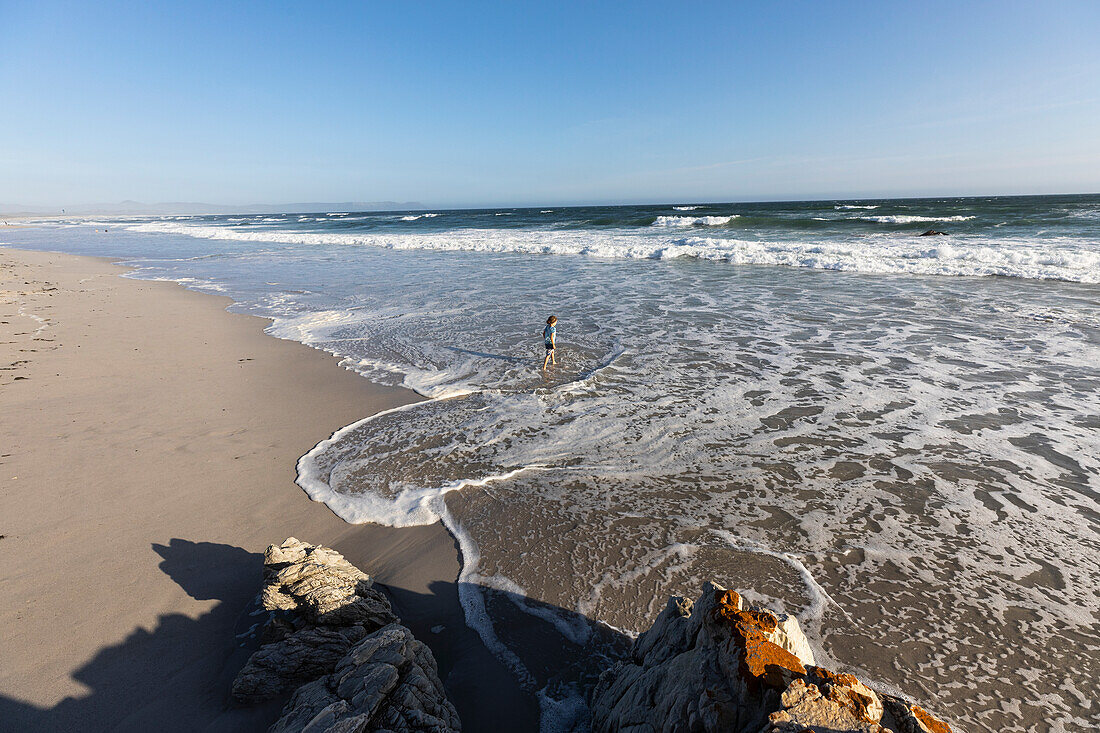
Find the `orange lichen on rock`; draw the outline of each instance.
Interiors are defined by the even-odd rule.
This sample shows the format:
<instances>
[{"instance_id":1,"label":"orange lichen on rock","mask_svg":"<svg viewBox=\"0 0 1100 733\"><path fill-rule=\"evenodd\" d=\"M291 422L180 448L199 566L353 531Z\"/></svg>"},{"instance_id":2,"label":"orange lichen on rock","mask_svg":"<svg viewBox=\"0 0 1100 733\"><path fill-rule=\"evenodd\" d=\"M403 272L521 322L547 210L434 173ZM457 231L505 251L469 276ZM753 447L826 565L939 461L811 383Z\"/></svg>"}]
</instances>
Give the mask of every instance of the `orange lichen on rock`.
<instances>
[{"instance_id":1,"label":"orange lichen on rock","mask_svg":"<svg viewBox=\"0 0 1100 733\"><path fill-rule=\"evenodd\" d=\"M859 680L853 675L846 673L837 673L822 667L812 666L807 669L815 676L824 681L834 685L847 686L853 686L859 683Z\"/></svg>"},{"instance_id":2,"label":"orange lichen on rock","mask_svg":"<svg viewBox=\"0 0 1100 733\"><path fill-rule=\"evenodd\" d=\"M741 612L751 620L752 625L762 633L769 634L774 631L778 626L778 621L774 615L765 611L753 610L749 609Z\"/></svg>"},{"instance_id":3,"label":"orange lichen on rock","mask_svg":"<svg viewBox=\"0 0 1100 733\"><path fill-rule=\"evenodd\" d=\"M769 731L773 733L811 733L816 730L837 733L951 733L951 728L905 698L876 691L856 676L815 666L813 652L793 615L748 605L739 593L708 583L696 603L673 599L651 629L635 643L630 659L602 676L592 697L594 733L611 733L625 729L723 731Z\"/></svg>"},{"instance_id":4,"label":"orange lichen on rock","mask_svg":"<svg viewBox=\"0 0 1100 733\"><path fill-rule=\"evenodd\" d=\"M732 590L726 590L724 591L716 591L716 607L714 611L714 616L716 620L732 623L736 621L737 616L741 611L742 602L739 594Z\"/></svg>"},{"instance_id":5,"label":"orange lichen on rock","mask_svg":"<svg viewBox=\"0 0 1100 733\"><path fill-rule=\"evenodd\" d=\"M805 677L806 671L799 659L794 655L780 647L762 638L754 638L746 641L742 663L742 670L755 679L759 680L768 686L780 690L785 689L793 679Z\"/></svg>"},{"instance_id":6,"label":"orange lichen on rock","mask_svg":"<svg viewBox=\"0 0 1100 733\"><path fill-rule=\"evenodd\" d=\"M741 598L735 591L717 591L716 604L713 614L715 620L725 625L742 648L741 671L746 680L756 680L770 687L782 690L795 678L805 677L807 671L798 657L768 640L768 635L776 629L778 622L774 615L762 611L741 609Z\"/></svg>"},{"instance_id":7,"label":"orange lichen on rock","mask_svg":"<svg viewBox=\"0 0 1100 733\"><path fill-rule=\"evenodd\" d=\"M911 708L912 713L921 723L926 728L932 733L951 733L951 727L936 718L919 706L913 705Z\"/></svg>"}]
</instances>

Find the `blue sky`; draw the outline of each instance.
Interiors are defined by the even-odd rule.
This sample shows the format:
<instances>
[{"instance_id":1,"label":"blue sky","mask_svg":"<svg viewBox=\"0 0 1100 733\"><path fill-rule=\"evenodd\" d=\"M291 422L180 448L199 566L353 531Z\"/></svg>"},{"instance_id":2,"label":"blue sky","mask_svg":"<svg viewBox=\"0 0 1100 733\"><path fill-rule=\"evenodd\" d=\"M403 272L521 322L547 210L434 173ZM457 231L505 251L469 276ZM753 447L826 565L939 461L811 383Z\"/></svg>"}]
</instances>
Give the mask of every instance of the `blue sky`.
<instances>
[{"instance_id":1,"label":"blue sky","mask_svg":"<svg viewBox=\"0 0 1100 733\"><path fill-rule=\"evenodd\" d=\"M237 203L398 200L457 206L1100 191L1100 2L598 3L377 3L289 2L69 3L0 1L0 203L44 206L125 200Z\"/></svg>"}]
</instances>

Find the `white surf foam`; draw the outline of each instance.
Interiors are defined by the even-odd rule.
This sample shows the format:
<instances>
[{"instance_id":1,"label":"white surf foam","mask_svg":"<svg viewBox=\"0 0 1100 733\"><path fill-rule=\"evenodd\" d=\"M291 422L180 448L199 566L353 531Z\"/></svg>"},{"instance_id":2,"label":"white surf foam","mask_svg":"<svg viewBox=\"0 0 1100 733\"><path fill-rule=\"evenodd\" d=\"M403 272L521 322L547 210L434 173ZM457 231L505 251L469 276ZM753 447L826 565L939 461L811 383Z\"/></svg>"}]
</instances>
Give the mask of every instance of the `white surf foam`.
<instances>
[{"instance_id":1,"label":"white surf foam","mask_svg":"<svg viewBox=\"0 0 1100 733\"><path fill-rule=\"evenodd\" d=\"M973 220L976 216L957 215L941 216L897 215L875 215L857 217L862 220L881 223L900 224L927 222L955 222Z\"/></svg>"},{"instance_id":2,"label":"white surf foam","mask_svg":"<svg viewBox=\"0 0 1100 733\"><path fill-rule=\"evenodd\" d=\"M403 221L414 221L425 218L435 218L441 215L438 213L423 213L425 214L411 215L407 215L399 217Z\"/></svg>"},{"instance_id":3,"label":"white surf foam","mask_svg":"<svg viewBox=\"0 0 1100 733\"><path fill-rule=\"evenodd\" d=\"M197 238L323 246L367 246L400 250L420 250L572 255L632 259L672 259L686 257L745 265L767 265L870 273L952 276L998 276L1100 283L1100 250L1082 239L1049 237L1044 239L1000 238L995 243L986 238L958 235L947 244L932 246L927 238L889 234L855 237L845 241L803 239L793 240L735 239L731 237L670 235L660 231L674 226L610 231L535 229L465 229L437 232L343 233L210 226L158 221L125 224L125 228L134 232L184 235ZM665 217L692 220L696 217ZM719 220L723 217L697 217Z\"/></svg>"},{"instance_id":4,"label":"white surf foam","mask_svg":"<svg viewBox=\"0 0 1100 733\"><path fill-rule=\"evenodd\" d=\"M483 576L478 572L480 552L474 539L451 514L443 500L446 494L466 487L483 486L499 481L505 481L537 467L526 467L496 475L469 480L454 481L440 487L406 489L393 498L386 498L371 493L345 494L334 491L316 458L343 440L351 433L369 422L390 414L422 408L425 403L412 403L367 417L338 430L299 459L296 482L312 500L324 503L344 521L355 524L374 523L392 527L422 526L441 522L459 545L461 567L457 583L460 602L467 625L475 631L489 650L511 670L524 688L534 692L536 685L534 677L519 658L496 634L486 604L483 587L493 588L523 597L523 589L503 578Z\"/></svg>"},{"instance_id":5,"label":"white surf foam","mask_svg":"<svg viewBox=\"0 0 1100 733\"><path fill-rule=\"evenodd\" d=\"M739 550L773 557L786 563L796 570L805 585L810 601L806 608L798 617L804 625L811 624L818 626L823 618L827 606L831 605L843 612L843 608L833 600L825 590L816 580L802 561L790 553L775 551L756 542L735 536L731 531L716 528L711 530L713 534L726 542L732 547Z\"/></svg>"},{"instance_id":6,"label":"white surf foam","mask_svg":"<svg viewBox=\"0 0 1100 733\"><path fill-rule=\"evenodd\" d=\"M704 216L700 217L678 216L658 216L651 226L658 227L680 227L703 226L722 226L730 223L732 219L738 218L738 214L729 216Z\"/></svg>"},{"instance_id":7,"label":"white surf foam","mask_svg":"<svg viewBox=\"0 0 1100 733\"><path fill-rule=\"evenodd\" d=\"M120 277L131 279L164 282L173 282L192 290L205 291L217 293L226 293L229 289L224 285L210 280L188 277L155 275L139 267L135 271L122 273ZM127 266L137 266L136 263L126 262Z\"/></svg>"},{"instance_id":8,"label":"white surf foam","mask_svg":"<svg viewBox=\"0 0 1100 733\"><path fill-rule=\"evenodd\" d=\"M694 211L702 207L695 205L686 205L684 206L674 206L673 209L679 211Z\"/></svg>"},{"instance_id":9,"label":"white surf foam","mask_svg":"<svg viewBox=\"0 0 1100 733\"><path fill-rule=\"evenodd\" d=\"M872 210L880 207L877 205L836 205L833 209L840 210L857 210L861 209L866 210Z\"/></svg>"},{"instance_id":10,"label":"white surf foam","mask_svg":"<svg viewBox=\"0 0 1100 733\"><path fill-rule=\"evenodd\" d=\"M447 509L441 500L446 494L470 486L484 486L494 482L507 480L529 470L536 470L537 466L523 467L497 475L453 481L440 486L408 488L389 499L369 492L358 494L337 493L329 484L328 475L321 469L317 458L360 427L383 416L423 407L426 402L416 402L374 414L339 429L300 458L297 463L297 484L314 500L325 504L344 521L354 524L374 523L392 527L404 527L428 525L442 520Z\"/></svg>"}]
</instances>

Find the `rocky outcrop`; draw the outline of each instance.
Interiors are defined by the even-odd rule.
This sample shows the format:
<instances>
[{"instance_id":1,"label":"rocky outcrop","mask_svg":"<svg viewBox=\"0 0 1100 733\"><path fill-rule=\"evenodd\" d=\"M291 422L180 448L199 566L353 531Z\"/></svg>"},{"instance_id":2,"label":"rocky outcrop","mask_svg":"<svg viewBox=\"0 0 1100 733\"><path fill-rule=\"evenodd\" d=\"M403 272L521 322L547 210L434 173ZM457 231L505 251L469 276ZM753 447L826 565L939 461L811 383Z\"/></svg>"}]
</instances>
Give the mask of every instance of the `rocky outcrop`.
<instances>
[{"instance_id":1,"label":"rocky outcrop","mask_svg":"<svg viewBox=\"0 0 1100 733\"><path fill-rule=\"evenodd\" d=\"M273 613L261 636L261 647L252 655L234 682L232 694L238 702L253 703L275 698L334 670L338 662L359 642L373 632L397 620L386 597L374 588L370 577L330 548L309 545L290 537L283 544L270 546L265 554L261 600L264 609Z\"/></svg>"},{"instance_id":2,"label":"rocky outcrop","mask_svg":"<svg viewBox=\"0 0 1100 733\"><path fill-rule=\"evenodd\" d=\"M930 229L917 236L934 236L947 235L947 233L939 230Z\"/></svg>"},{"instance_id":3,"label":"rocky outcrop","mask_svg":"<svg viewBox=\"0 0 1100 733\"><path fill-rule=\"evenodd\" d=\"M902 699L878 694L851 674L839 674L815 665L812 651L795 618L758 607L746 607L738 593L708 583L697 602L674 596L649 630L636 639L629 658L603 674L592 695L592 728L599 733L665 730L720 731L727 733L845 733L949 733L949 727L919 707Z\"/></svg>"},{"instance_id":4,"label":"rocky outcrop","mask_svg":"<svg viewBox=\"0 0 1100 733\"><path fill-rule=\"evenodd\" d=\"M672 597L651 628L636 639L627 658L602 674L591 696L591 728L597 733L650 733L658 730L727 733L951 733L947 725L908 700L877 692L854 676L817 666L813 652L795 617L745 603L738 593L707 583L698 601ZM291 539L266 551L261 602L270 615L259 645L234 682L233 694L241 702L256 702L293 694L270 733L457 733L461 727L455 708L447 698L432 654L395 616L387 600L366 575L333 550Z\"/></svg>"},{"instance_id":5,"label":"rocky outcrop","mask_svg":"<svg viewBox=\"0 0 1100 733\"><path fill-rule=\"evenodd\" d=\"M289 538L283 544L270 546L265 553L261 604L271 615L263 631L260 648L254 652L233 683L233 695L239 702L255 703L295 692L271 731L279 733L365 733L386 731L392 733L456 733L461 728L456 710L446 696L431 651L398 622L386 597L374 587L371 578L331 549Z\"/></svg>"},{"instance_id":6,"label":"rocky outcrop","mask_svg":"<svg viewBox=\"0 0 1100 733\"><path fill-rule=\"evenodd\" d=\"M448 733L461 730L457 713L445 694L437 673L435 660L425 645L415 639L408 629L398 624L391 624L371 634L357 644L337 665L333 673L299 688L284 710L282 718L269 729L271 733L355 733L373 731Z\"/></svg>"}]
</instances>

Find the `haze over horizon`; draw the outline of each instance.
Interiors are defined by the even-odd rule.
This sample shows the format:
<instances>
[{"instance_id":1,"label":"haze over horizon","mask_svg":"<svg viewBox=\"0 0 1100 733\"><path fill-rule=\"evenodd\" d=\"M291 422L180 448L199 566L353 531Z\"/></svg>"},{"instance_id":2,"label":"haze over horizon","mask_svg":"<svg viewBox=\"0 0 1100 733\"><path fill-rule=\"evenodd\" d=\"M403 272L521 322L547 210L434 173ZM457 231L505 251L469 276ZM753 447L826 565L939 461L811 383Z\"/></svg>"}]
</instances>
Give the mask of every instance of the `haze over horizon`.
<instances>
[{"instance_id":1,"label":"haze over horizon","mask_svg":"<svg viewBox=\"0 0 1100 733\"><path fill-rule=\"evenodd\" d=\"M1071 197L1099 195L1094 192L1073 192L1056 194L986 194L883 197L827 197L800 199L778 199L744 198L726 201L696 199L649 201L582 202L577 203L464 206L434 206L415 201L403 202L386 201L370 202L345 201L341 202L293 202L278 204L261 203L241 204L220 204L201 202L166 202L148 203L132 201L113 203L84 204L31 207L0 203L0 217L68 216L77 218L93 216L244 215L311 213L339 211L356 212L467 211L503 209L536 210L548 205L560 209L611 206L655 206L685 204L708 205L773 204L809 202L913 201L945 199L1023 198L1053 195Z\"/></svg>"},{"instance_id":2,"label":"haze over horizon","mask_svg":"<svg viewBox=\"0 0 1100 733\"><path fill-rule=\"evenodd\" d=\"M925 4L918 7L793 4L746 9L710 4L688 12L649 2L624 9L568 3L535 8L499 3L468 5L269 7L198 3L176 8L118 4L0 3L0 99L14 101L0 118L0 203L38 209L117 201L204 202L227 207L299 201L417 202L439 208L502 206L1072 193L1100 191L1100 5L1081 1L1041 7L1022 3Z\"/></svg>"}]
</instances>

